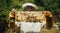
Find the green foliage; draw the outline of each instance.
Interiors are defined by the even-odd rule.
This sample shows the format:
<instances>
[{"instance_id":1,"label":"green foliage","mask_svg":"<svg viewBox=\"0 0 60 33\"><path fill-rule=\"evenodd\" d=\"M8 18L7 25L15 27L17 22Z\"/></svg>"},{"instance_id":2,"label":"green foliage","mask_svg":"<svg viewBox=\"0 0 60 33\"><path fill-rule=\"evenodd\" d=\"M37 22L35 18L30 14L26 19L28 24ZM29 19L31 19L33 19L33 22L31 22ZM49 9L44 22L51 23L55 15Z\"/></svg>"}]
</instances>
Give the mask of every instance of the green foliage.
<instances>
[{"instance_id":1,"label":"green foliage","mask_svg":"<svg viewBox=\"0 0 60 33\"><path fill-rule=\"evenodd\" d=\"M44 7L41 6L37 7L40 9L37 10L42 11L44 10Z\"/></svg>"}]
</instances>

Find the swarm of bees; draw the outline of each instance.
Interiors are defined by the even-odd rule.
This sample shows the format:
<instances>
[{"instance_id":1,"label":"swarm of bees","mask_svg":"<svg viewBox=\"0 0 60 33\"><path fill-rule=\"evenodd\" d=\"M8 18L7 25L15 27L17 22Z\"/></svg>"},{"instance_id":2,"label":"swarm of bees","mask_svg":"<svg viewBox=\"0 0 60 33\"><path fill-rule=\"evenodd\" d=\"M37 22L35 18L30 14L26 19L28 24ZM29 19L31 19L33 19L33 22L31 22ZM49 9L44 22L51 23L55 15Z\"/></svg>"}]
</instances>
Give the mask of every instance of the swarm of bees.
<instances>
[{"instance_id":1,"label":"swarm of bees","mask_svg":"<svg viewBox=\"0 0 60 33\"><path fill-rule=\"evenodd\" d=\"M46 21L46 16L51 17L52 17L52 16L51 12L47 11L23 11L25 12L21 11L11 11L9 14L9 19L14 18L14 20L19 21L29 22L27 21L31 22L35 22L33 21L39 22Z\"/></svg>"},{"instance_id":2,"label":"swarm of bees","mask_svg":"<svg viewBox=\"0 0 60 33\"><path fill-rule=\"evenodd\" d=\"M20 21L29 22L41 22L43 19L45 22L46 19L44 15L43 13L42 15L42 12L33 11L31 12L25 11L27 12L20 11L22 12L18 11L16 15L15 13L15 17L16 21Z\"/></svg>"}]
</instances>

